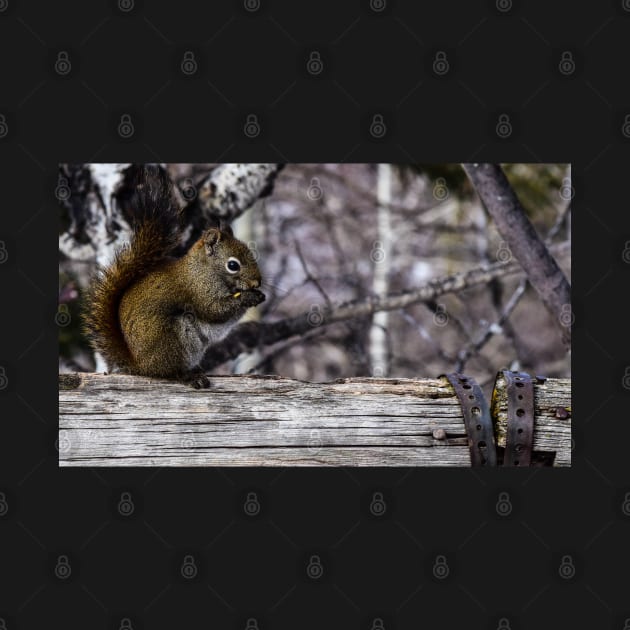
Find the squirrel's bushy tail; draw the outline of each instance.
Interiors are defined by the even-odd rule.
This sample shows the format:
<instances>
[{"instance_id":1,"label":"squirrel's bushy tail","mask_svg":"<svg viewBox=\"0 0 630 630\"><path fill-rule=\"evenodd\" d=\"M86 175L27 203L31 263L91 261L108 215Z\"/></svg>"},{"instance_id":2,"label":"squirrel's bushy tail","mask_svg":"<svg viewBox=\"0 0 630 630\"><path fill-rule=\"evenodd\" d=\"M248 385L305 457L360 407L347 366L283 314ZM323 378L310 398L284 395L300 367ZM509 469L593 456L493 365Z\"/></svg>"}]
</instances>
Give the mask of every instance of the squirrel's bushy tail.
<instances>
[{"instance_id":1,"label":"squirrel's bushy tail","mask_svg":"<svg viewBox=\"0 0 630 630\"><path fill-rule=\"evenodd\" d=\"M129 287L165 262L178 244L180 231L179 220L180 216L173 199L171 182L166 170L157 165L132 165L123 172L123 181L116 195L118 205L133 229L131 242L118 251L110 265L97 271L85 296L83 312L84 331L94 349L102 354L111 370L114 366L130 370L134 363L120 326L118 310L122 296Z\"/></svg>"}]
</instances>

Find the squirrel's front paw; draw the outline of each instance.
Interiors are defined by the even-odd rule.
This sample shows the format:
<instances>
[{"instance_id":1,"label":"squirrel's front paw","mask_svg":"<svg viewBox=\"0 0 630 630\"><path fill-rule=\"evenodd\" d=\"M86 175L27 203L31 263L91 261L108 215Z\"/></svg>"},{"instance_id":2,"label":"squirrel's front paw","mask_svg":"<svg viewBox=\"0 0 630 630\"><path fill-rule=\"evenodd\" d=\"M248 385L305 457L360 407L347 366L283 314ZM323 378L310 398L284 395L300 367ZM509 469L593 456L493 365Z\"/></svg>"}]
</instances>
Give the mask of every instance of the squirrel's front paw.
<instances>
[{"instance_id":1,"label":"squirrel's front paw","mask_svg":"<svg viewBox=\"0 0 630 630\"><path fill-rule=\"evenodd\" d=\"M255 306L263 302L266 298L264 294L260 291L256 289L252 289L242 292L240 298L243 304L248 307Z\"/></svg>"}]
</instances>

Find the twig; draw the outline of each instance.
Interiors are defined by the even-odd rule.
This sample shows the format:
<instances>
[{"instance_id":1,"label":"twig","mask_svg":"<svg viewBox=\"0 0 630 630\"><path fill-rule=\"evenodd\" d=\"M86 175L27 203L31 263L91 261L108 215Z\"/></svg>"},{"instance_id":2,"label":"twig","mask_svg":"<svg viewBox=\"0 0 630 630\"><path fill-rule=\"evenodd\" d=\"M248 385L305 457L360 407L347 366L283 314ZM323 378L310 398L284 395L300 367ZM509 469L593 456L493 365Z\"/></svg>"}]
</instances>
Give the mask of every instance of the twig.
<instances>
[{"instance_id":1,"label":"twig","mask_svg":"<svg viewBox=\"0 0 630 630\"><path fill-rule=\"evenodd\" d=\"M303 256L298 240L294 240L294 244L296 251L304 272L306 276L306 280L314 285L326 303L330 308L331 302L329 297L322 287L318 279L313 276L310 271Z\"/></svg>"},{"instance_id":2,"label":"twig","mask_svg":"<svg viewBox=\"0 0 630 630\"><path fill-rule=\"evenodd\" d=\"M455 371L459 372L463 372L466 362L473 356L477 355L483 346L496 334L501 331L525 291L527 284L527 279L523 279L506 304L502 313L498 320L489 325L480 339L463 350L459 353Z\"/></svg>"}]
</instances>

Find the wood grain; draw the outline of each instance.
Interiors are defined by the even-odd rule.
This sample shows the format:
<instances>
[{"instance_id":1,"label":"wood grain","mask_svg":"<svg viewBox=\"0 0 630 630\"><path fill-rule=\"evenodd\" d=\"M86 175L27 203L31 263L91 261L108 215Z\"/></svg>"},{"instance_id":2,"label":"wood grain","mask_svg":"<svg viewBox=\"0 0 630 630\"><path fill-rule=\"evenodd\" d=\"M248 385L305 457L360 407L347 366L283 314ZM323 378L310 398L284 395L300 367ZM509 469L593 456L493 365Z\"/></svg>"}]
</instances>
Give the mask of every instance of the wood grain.
<instances>
[{"instance_id":1,"label":"wood grain","mask_svg":"<svg viewBox=\"0 0 630 630\"><path fill-rule=\"evenodd\" d=\"M127 375L78 373L59 375L59 466L460 466L470 466L470 459L460 406L447 379L398 379L352 378L324 384L302 382L275 376L210 376L211 388L198 391L180 383ZM541 446L549 443L541 437Z\"/></svg>"}]
</instances>

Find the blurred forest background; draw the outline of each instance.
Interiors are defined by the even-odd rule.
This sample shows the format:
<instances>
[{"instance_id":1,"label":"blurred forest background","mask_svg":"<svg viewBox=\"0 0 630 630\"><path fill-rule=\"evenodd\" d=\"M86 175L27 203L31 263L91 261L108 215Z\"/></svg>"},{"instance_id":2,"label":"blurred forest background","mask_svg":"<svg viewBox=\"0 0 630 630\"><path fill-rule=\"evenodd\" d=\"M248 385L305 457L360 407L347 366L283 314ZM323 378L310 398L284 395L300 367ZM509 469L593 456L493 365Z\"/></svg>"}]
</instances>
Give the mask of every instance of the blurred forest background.
<instances>
[{"instance_id":1,"label":"blurred forest background","mask_svg":"<svg viewBox=\"0 0 630 630\"><path fill-rule=\"evenodd\" d=\"M323 326L321 312L325 306L416 289L437 278L511 259L511 252L496 230L460 165L301 164L285 166L279 173L270 196L262 198L233 223L235 233L253 249L263 275L266 301L250 315L268 323L308 312L313 329L303 335L286 339L221 365L214 373L251 372L277 374L306 381L322 382L350 376L405 377L431 377L457 370L473 377L482 385L492 383L498 369L515 369L551 377L570 377L570 355L562 345L557 324L522 275L509 275L474 288L442 296L439 300ZM570 164L504 164L505 173L540 236L550 245L569 244L555 257L570 282L570 208L572 193ZM95 370L93 354L80 333L79 303L95 262L71 260L60 253L59 294L59 371ZM182 205L195 196L199 182L216 164L167 164ZM60 234L68 223L62 208Z\"/></svg>"}]
</instances>

